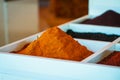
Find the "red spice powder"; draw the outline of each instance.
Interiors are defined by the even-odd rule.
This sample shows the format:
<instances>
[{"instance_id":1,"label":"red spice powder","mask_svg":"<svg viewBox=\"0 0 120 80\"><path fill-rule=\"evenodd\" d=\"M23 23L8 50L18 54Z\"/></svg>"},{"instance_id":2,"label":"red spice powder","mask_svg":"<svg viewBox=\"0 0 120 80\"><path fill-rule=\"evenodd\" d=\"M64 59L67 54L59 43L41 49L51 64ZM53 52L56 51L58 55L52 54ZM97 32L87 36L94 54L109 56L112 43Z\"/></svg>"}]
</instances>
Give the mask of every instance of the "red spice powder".
<instances>
[{"instance_id":1,"label":"red spice powder","mask_svg":"<svg viewBox=\"0 0 120 80\"><path fill-rule=\"evenodd\" d=\"M116 66L120 66L120 52L116 51L112 53L108 56L99 62L97 63L99 64L103 64Z\"/></svg>"}]
</instances>

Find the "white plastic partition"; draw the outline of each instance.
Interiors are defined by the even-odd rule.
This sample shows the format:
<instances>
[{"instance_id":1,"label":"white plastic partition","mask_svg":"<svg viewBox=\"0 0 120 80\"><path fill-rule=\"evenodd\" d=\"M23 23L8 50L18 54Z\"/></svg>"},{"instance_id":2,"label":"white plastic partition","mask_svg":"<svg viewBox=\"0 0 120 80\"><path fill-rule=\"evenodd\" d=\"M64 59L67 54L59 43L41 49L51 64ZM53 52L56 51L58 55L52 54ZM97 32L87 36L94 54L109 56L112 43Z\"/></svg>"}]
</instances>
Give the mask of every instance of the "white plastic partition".
<instances>
[{"instance_id":1,"label":"white plastic partition","mask_svg":"<svg viewBox=\"0 0 120 80\"><path fill-rule=\"evenodd\" d=\"M115 67L103 66L99 65L99 66L95 64L83 64L78 62L66 61L50 59L35 57L25 56L6 54L0 53L0 73L2 74L1 76L1 80L34 80L119 80L120 78L120 68Z\"/></svg>"}]
</instances>

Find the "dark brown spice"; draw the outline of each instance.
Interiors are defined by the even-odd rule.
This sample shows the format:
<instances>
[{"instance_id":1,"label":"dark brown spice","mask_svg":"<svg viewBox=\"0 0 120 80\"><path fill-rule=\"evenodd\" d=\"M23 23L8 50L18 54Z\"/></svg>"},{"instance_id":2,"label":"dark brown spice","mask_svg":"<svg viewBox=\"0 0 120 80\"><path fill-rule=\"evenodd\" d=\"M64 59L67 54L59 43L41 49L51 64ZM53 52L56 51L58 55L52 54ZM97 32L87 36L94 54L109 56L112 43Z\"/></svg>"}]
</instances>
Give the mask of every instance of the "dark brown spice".
<instances>
[{"instance_id":1,"label":"dark brown spice","mask_svg":"<svg viewBox=\"0 0 120 80\"><path fill-rule=\"evenodd\" d=\"M100 25L109 26L113 26L120 27L120 14L112 10L109 10L107 11L101 15L93 19L82 22L84 24L89 24Z\"/></svg>"}]
</instances>

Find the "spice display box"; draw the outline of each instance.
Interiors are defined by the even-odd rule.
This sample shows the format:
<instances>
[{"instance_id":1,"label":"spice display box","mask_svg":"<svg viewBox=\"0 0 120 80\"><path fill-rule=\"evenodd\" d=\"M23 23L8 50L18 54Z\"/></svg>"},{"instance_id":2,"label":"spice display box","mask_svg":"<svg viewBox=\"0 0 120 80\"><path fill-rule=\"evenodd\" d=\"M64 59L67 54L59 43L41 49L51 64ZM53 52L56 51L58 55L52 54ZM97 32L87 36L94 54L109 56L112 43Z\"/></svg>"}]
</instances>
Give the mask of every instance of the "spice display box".
<instances>
[{"instance_id":1,"label":"spice display box","mask_svg":"<svg viewBox=\"0 0 120 80\"><path fill-rule=\"evenodd\" d=\"M120 76L119 77L120 71L120 67L102 65L100 64L94 64L90 62L96 60L95 57L99 57L100 54L103 54L104 51L116 43L120 40L119 38L113 42L108 42L92 40L78 39L74 39L76 40L83 45L84 45L90 50L94 52L94 54L88 57L80 62L74 61L65 60L49 58L40 57L24 55L9 53L10 52L16 50L18 50L24 46L25 44L30 42L34 40L39 36L43 33L42 32L37 34L36 34L26 38L1 47L0 48L0 62L1 66L0 67L0 79L3 80L25 80L37 80L41 79L50 80L48 79L57 80L55 79L59 80L63 79L64 80L77 80L81 79L88 80L91 78L93 80L109 79L110 80L119 80ZM71 24L66 24L58 27L64 31L65 31L70 28L75 30L79 30L80 27L76 26L76 27ZM88 30L89 30L93 29L89 27ZM100 27L96 27L96 29L97 31L97 28L101 28ZM86 29L85 31L87 31Z\"/></svg>"},{"instance_id":2,"label":"spice display box","mask_svg":"<svg viewBox=\"0 0 120 80\"><path fill-rule=\"evenodd\" d=\"M84 45L90 50L94 52L94 54L86 58L80 62L74 61L57 59L40 57L34 56L23 55L10 53L12 51L21 49L25 44L30 42L34 40L44 32L42 32L37 34L36 34L26 38L20 40L9 44L2 47L0 47L0 80L119 80L120 78L120 68L116 66L112 66L100 64L96 64L97 62L101 60L105 57L111 54L111 52L116 51L114 50L120 51L119 46L120 48L120 44L118 43L120 40L120 38L118 38L114 41L113 42L99 41L93 40L81 39L73 38L76 40L81 44ZM101 14L107 10L112 9L120 13L119 5L120 1L118 0L105 0L107 1L99 0L89 0L89 15L85 16L82 17L64 24L59 26L59 28L66 32L69 29L71 29L78 32L100 32L108 34L120 34L120 29L117 27L109 27L92 25L80 24L75 24L81 22L89 18L93 18ZM109 4L106 3L110 2L109 3Z\"/></svg>"}]
</instances>

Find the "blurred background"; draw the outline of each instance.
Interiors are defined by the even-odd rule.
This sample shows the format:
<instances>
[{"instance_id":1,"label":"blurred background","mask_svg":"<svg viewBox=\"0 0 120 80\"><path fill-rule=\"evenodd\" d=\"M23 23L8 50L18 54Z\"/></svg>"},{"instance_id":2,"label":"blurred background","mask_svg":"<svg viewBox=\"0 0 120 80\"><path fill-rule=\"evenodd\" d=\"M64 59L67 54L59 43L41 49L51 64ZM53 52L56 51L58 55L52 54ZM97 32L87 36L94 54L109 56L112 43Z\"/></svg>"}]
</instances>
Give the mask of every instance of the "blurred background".
<instances>
[{"instance_id":1,"label":"blurred background","mask_svg":"<svg viewBox=\"0 0 120 80\"><path fill-rule=\"evenodd\" d=\"M88 0L39 0L40 17L41 25L47 25L45 24L49 25L50 27L52 26L56 26L64 23L74 19L88 14ZM46 21L46 24L45 23Z\"/></svg>"},{"instance_id":2,"label":"blurred background","mask_svg":"<svg viewBox=\"0 0 120 80\"><path fill-rule=\"evenodd\" d=\"M50 27L57 26L64 23L69 21L80 17L88 14L88 0L0 0L0 38L0 46L2 46L9 43L19 40L34 34L42 31Z\"/></svg>"}]
</instances>

